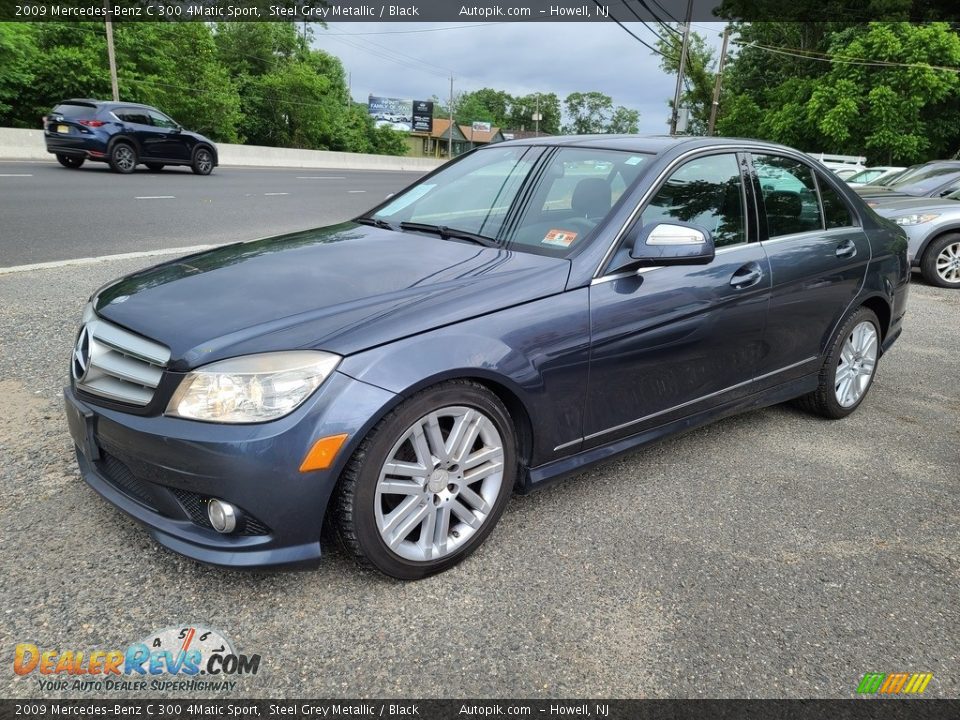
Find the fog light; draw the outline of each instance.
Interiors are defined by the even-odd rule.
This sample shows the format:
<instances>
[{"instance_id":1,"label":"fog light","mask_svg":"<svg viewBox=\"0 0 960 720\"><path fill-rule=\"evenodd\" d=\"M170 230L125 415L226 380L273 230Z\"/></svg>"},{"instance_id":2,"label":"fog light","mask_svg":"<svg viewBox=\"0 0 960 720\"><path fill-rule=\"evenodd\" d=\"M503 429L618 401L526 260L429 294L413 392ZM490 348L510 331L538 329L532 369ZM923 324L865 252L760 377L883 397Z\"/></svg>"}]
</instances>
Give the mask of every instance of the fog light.
<instances>
[{"instance_id":1,"label":"fog light","mask_svg":"<svg viewBox=\"0 0 960 720\"><path fill-rule=\"evenodd\" d=\"M237 514L235 508L231 504L212 497L208 502L208 518L214 530L220 533L230 533L235 530L237 523Z\"/></svg>"}]
</instances>

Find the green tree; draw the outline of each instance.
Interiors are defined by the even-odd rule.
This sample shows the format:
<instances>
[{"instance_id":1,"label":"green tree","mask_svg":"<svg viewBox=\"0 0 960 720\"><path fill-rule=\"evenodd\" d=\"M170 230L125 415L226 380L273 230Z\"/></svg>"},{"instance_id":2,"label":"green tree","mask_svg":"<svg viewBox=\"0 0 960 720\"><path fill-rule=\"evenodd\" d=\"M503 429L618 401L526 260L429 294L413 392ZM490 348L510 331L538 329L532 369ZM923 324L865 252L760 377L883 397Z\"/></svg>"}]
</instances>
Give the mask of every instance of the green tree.
<instances>
[{"instance_id":1,"label":"green tree","mask_svg":"<svg viewBox=\"0 0 960 720\"><path fill-rule=\"evenodd\" d=\"M614 110L612 97L596 91L583 93L575 92L568 95L564 102L570 122L564 129L568 134L593 134L606 132L610 118Z\"/></svg>"},{"instance_id":2,"label":"green tree","mask_svg":"<svg viewBox=\"0 0 960 720\"><path fill-rule=\"evenodd\" d=\"M867 151L872 156L886 162L910 163L957 151L960 129L957 113L960 96L960 77L955 69L960 65L960 37L945 23L914 24L901 23L871 23L864 31L839 35L829 54L836 61L828 74L812 93L807 108L807 119L836 147L849 152ZM901 63L910 67L891 65L878 67L842 62L844 58L867 58L880 63ZM943 117L949 111L952 121L931 124L930 120Z\"/></svg>"},{"instance_id":3,"label":"green tree","mask_svg":"<svg viewBox=\"0 0 960 720\"><path fill-rule=\"evenodd\" d=\"M639 121L640 115L639 111L634 110L621 106L617 106L612 115L605 132L616 134L626 134L637 133L639 130Z\"/></svg>"},{"instance_id":4,"label":"green tree","mask_svg":"<svg viewBox=\"0 0 960 720\"><path fill-rule=\"evenodd\" d=\"M510 129L519 130L532 130L538 125L541 132L553 135L560 134L561 130L561 101L555 93L534 93L523 96L514 97L510 109L509 117L506 124ZM542 119L537 123L531 118L539 110Z\"/></svg>"},{"instance_id":5,"label":"green tree","mask_svg":"<svg viewBox=\"0 0 960 720\"><path fill-rule=\"evenodd\" d=\"M32 85L34 78L34 68L38 60L38 50L36 42L36 26L25 23L0 23L0 100L0 125L8 126L13 125L37 126L40 116L32 118L32 122L19 114L17 105L23 89Z\"/></svg>"}]
</instances>

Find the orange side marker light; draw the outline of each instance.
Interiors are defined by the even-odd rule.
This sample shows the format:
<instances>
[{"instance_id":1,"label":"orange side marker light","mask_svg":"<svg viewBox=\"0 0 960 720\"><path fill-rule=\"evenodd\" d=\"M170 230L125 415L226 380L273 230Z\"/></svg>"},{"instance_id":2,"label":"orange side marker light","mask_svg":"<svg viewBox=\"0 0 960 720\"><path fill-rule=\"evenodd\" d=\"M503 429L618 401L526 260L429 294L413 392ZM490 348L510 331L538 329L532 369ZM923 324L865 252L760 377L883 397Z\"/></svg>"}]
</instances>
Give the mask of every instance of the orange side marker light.
<instances>
[{"instance_id":1,"label":"orange side marker light","mask_svg":"<svg viewBox=\"0 0 960 720\"><path fill-rule=\"evenodd\" d=\"M302 472L327 469L331 466L338 452L347 438L349 434L339 434L318 439L305 457L299 469Z\"/></svg>"}]
</instances>

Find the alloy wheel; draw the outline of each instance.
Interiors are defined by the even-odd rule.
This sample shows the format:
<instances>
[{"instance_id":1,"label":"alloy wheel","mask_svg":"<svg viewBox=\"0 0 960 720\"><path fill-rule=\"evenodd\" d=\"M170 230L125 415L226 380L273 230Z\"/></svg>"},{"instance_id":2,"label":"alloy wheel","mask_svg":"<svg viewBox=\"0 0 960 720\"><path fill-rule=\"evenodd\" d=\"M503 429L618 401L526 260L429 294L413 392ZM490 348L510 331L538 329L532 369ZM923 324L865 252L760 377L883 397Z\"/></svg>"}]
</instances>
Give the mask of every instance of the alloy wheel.
<instances>
[{"instance_id":1,"label":"alloy wheel","mask_svg":"<svg viewBox=\"0 0 960 720\"><path fill-rule=\"evenodd\" d=\"M944 282L952 284L960 283L960 241L946 245L941 251L936 259L936 271L939 276Z\"/></svg>"},{"instance_id":2,"label":"alloy wheel","mask_svg":"<svg viewBox=\"0 0 960 720\"><path fill-rule=\"evenodd\" d=\"M113 157L115 164L123 171L128 171L133 169L135 165L135 157L133 151L126 145L119 145L114 152Z\"/></svg>"},{"instance_id":3,"label":"alloy wheel","mask_svg":"<svg viewBox=\"0 0 960 720\"><path fill-rule=\"evenodd\" d=\"M197 168L200 174L208 174L212 169L212 158L209 152L205 150L200 150L197 155L196 162Z\"/></svg>"},{"instance_id":4,"label":"alloy wheel","mask_svg":"<svg viewBox=\"0 0 960 720\"><path fill-rule=\"evenodd\" d=\"M837 402L843 407L847 408L857 404L868 388L875 369L878 355L878 332L873 323L865 320L855 326L843 344L835 377L835 390Z\"/></svg>"},{"instance_id":5,"label":"alloy wheel","mask_svg":"<svg viewBox=\"0 0 960 720\"><path fill-rule=\"evenodd\" d=\"M374 499L376 522L382 540L392 552L407 560L420 561L435 560L450 555L471 538L487 521L501 491L503 482L504 456L503 440L493 421L477 409L464 406L448 406L429 413L411 425L394 445L380 471Z\"/></svg>"}]
</instances>

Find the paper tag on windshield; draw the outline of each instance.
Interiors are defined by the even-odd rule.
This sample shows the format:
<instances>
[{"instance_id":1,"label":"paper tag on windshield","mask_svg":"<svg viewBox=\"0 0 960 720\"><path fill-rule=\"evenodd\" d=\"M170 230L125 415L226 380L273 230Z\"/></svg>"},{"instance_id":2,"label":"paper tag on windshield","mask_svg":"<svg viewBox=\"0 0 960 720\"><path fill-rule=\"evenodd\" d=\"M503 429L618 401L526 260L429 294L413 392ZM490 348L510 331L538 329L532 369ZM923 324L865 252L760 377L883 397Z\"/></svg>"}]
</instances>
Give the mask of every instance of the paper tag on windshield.
<instances>
[{"instance_id":1,"label":"paper tag on windshield","mask_svg":"<svg viewBox=\"0 0 960 720\"><path fill-rule=\"evenodd\" d=\"M564 230L550 229L541 242L545 244L566 248L571 246L577 236L576 232Z\"/></svg>"}]
</instances>

